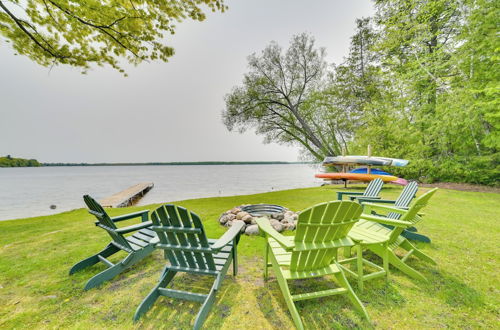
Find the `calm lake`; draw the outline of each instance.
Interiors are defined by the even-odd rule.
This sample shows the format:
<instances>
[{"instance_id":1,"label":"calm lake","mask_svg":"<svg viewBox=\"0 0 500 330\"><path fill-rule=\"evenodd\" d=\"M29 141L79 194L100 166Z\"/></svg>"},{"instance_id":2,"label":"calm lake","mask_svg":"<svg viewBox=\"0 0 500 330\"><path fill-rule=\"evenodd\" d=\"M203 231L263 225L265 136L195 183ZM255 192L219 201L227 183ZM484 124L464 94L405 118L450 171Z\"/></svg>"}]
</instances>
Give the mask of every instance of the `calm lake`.
<instances>
[{"instance_id":1,"label":"calm lake","mask_svg":"<svg viewBox=\"0 0 500 330\"><path fill-rule=\"evenodd\" d=\"M87 193L99 200L141 182L153 182L155 186L137 204L141 205L204 197L239 195L295 188L317 186L323 182L313 177L318 170L310 165L298 164L278 165L199 165L167 166L91 166L22 168L0 168L0 220L52 214L84 207L82 196ZM50 205L57 205L55 210L50 209Z\"/></svg>"}]
</instances>

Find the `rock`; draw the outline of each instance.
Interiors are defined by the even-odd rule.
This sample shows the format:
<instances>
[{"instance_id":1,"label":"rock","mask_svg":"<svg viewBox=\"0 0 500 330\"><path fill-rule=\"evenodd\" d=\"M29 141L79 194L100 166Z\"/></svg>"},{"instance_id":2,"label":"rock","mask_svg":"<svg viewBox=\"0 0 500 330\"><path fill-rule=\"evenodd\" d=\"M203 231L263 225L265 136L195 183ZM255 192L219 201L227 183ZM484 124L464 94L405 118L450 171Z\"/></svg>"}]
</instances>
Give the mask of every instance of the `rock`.
<instances>
[{"instance_id":1,"label":"rock","mask_svg":"<svg viewBox=\"0 0 500 330\"><path fill-rule=\"evenodd\" d=\"M238 220L242 220L245 216L249 215L249 213L242 211L240 213L239 211L236 215L236 219Z\"/></svg>"},{"instance_id":2,"label":"rock","mask_svg":"<svg viewBox=\"0 0 500 330\"><path fill-rule=\"evenodd\" d=\"M254 224L256 225L251 225L246 227L245 232L245 234L252 236L258 235L259 234L259 230L258 225Z\"/></svg>"},{"instance_id":3,"label":"rock","mask_svg":"<svg viewBox=\"0 0 500 330\"><path fill-rule=\"evenodd\" d=\"M272 219L280 220L284 219L284 214L282 213L273 213L271 216Z\"/></svg>"},{"instance_id":4,"label":"rock","mask_svg":"<svg viewBox=\"0 0 500 330\"><path fill-rule=\"evenodd\" d=\"M245 216L241 219L241 220L245 222L246 224L250 224L252 221L253 217L249 214Z\"/></svg>"},{"instance_id":5,"label":"rock","mask_svg":"<svg viewBox=\"0 0 500 330\"><path fill-rule=\"evenodd\" d=\"M241 212L241 209L239 208L234 208L229 211L229 212L236 215L237 213Z\"/></svg>"},{"instance_id":6,"label":"rock","mask_svg":"<svg viewBox=\"0 0 500 330\"><path fill-rule=\"evenodd\" d=\"M292 221L291 223L286 223L284 226L286 231L287 230L293 230L295 229L295 225Z\"/></svg>"},{"instance_id":7,"label":"rock","mask_svg":"<svg viewBox=\"0 0 500 330\"><path fill-rule=\"evenodd\" d=\"M251 222L252 225L257 224L256 219L255 217L252 217Z\"/></svg>"},{"instance_id":8,"label":"rock","mask_svg":"<svg viewBox=\"0 0 500 330\"><path fill-rule=\"evenodd\" d=\"M284 230L284 226L280 221L273 219L269 221L271 225L276 231L281 232Z\"/></svg>"},{"instance_id":9,"label":"rock","mask_svg":"<svg viewBox=\"0 0 500 330\"><path fill-rule=\"evenodd\" d=\"M294 212L289 210L285 212L284 211L284 216L287 217L292 217L294 214Z\"/></svg>"},{"instance_id":10,"label":"rock","mask_svg":"<svg viewBox=\"0 0 500 330\"><path fill-rule=\"evenodd\" d=\"M227 223L229 220L233 220L231 219L230 219L228 214L223 214L219 219L219 221L222 225L223 224Z\"/></svg>"},{"instance_id":11,"label":"rock","mask_svg":"<svg viewBox=\"0 0 500 330\"><path fill-rule=\"evenodd\" d=\"M229 220L231 221L227 221L225 224L226 227L231 227L232 226L232 222L234 221Z\"/></svg>"},{"instance_id":12,"label":"rock","mask_svg":"<svg viewBox=\"0 0 500 330\"><path fill-rule=\"evenodd\" d=\"M297 220L298 218L298 214L296 213L295 212L292 216L293 221L294 220Z\"/></svg>"},{"instance_id":13,"label":"rock","mask_svg":"<svg viewBox=\"0 0 500 330\"><path fill-rule=\"evenodd\" d=\"M230 212L227 216L230 221L231 221L236 219L236 215L235 215L231 213Z\"/></svg>"}]
</instances>

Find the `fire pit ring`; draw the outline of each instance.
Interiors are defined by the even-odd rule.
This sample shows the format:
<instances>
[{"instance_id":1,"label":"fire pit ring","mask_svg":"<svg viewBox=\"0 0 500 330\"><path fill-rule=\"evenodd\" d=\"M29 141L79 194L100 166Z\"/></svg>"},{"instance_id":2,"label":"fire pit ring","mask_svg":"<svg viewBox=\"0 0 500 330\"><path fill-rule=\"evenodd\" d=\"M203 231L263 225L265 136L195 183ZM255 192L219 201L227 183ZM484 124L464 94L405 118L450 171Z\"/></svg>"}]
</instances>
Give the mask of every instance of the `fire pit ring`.
<instances>
[{"instance_id":1,"label":"fire pit ring","mask_svg":"<svg viewBox=\"0 0 500 330\"><path fill-rule=\"evenodd\" d=\"M284 207L279 205L271 204L253 204L251 205L246 205L241 207L242 211L246 212L255 217L268 216L273 215L271 214L284 213L288 209Z\"/></svg>"},{"instance_id":2,"label":"fire pit ring","mask_svg":"<svg viewBox=\"0 0 500 330\"><path fill-rule=\"evenodd\" d=\"M220 215L218 222L225 227L232 227L233 222L240 221L244 222L241 232L250 235L259 235L259 228L256 222L258 218L267 218L272 226L276 231L281 232L284 230L294 230L296 227L298 219L298 214L282 206L274 204L246 204L231 208Z\"/></svg>"}]
</instances>

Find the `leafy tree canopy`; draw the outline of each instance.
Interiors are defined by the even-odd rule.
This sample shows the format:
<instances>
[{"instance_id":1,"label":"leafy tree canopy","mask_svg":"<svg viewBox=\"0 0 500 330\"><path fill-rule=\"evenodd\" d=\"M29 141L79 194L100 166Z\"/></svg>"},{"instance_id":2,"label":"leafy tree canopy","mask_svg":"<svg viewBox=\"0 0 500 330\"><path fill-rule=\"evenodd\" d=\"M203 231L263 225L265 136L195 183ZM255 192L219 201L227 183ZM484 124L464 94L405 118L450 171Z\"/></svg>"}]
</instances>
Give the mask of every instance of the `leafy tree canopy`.
<instances>
[{"instance_id":1,"label":"leafy tree canopy","mask_svg":"<svg viewBox=\"0 0 500 330\"><path fill-rule=\"evenodd\" d=\"M0 0L0 40L11 44L16 53L27 56L32 60L44 66L66 64L87 69L93 64L101 66L107 64L122 72L120 59L136 64L149 60L158 60L167 61L174 53L174 48L164 44L166 35L174 34L177 23L189 18L198 21L205 20L203 6L210 10L223 12L226 8L223 0L176 0L170 1L138 0Z\"/></svg>"}]
</instances>

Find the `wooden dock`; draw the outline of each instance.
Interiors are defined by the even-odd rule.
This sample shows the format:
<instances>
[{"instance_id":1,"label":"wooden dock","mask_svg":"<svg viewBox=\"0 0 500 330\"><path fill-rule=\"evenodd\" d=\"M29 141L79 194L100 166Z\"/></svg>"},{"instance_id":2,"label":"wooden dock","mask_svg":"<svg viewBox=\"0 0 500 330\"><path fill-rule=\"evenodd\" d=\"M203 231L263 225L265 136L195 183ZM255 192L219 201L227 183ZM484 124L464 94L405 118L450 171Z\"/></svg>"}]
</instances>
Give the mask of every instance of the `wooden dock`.
<instances>
[{"instance_id":1,"label":"wooden dock","mask_svg":"<svg viewBox=\"0 0 500 330\"><path fill-rule=\"evenodd\" d=\"M141 197L151 189L152 189L154 185L151 181L146 183L139 183L109 197L102 199L99 203L104 207L109 207L114 208L125 207L130 205L137 199Z\"/></svg>"}]
</instances>

